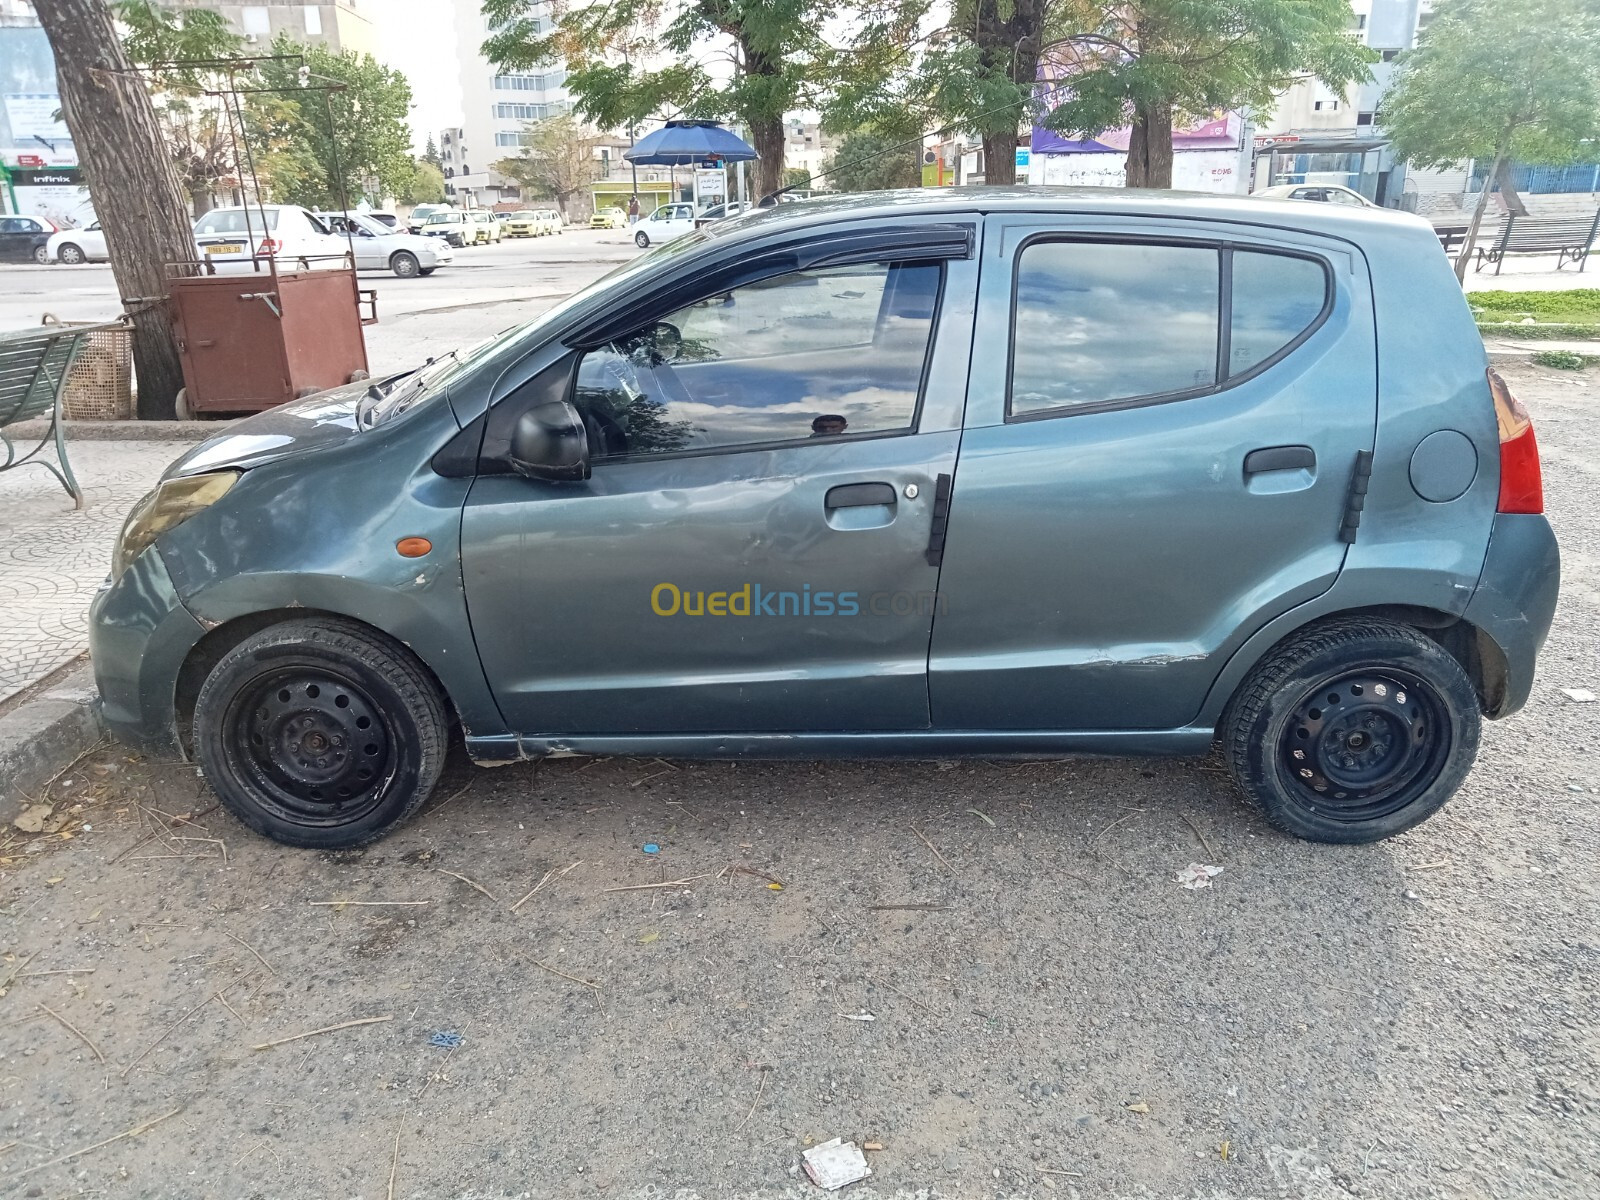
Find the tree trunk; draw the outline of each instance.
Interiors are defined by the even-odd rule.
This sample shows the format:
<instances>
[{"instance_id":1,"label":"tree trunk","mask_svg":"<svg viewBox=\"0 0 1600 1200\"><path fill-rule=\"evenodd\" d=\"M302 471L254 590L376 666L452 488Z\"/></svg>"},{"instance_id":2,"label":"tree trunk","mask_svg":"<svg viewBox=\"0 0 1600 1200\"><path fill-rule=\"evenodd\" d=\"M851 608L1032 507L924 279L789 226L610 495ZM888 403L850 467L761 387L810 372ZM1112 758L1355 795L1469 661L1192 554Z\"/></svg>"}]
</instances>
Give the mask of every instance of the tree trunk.
<instances>
[{"instance_id":1,"label":"tree trunk","mask_svg":"<svg viewBox=\"0 0 1600 1200\"><path fill-rule=\"evenodd\" d=\"M751 144L760 156L753 164L753 191L759 200L783 187L785 150L783 121L781 116L753 118L747 121Z\"/></svg>"},{"instance_id":2,"label":"tree trunk","mask_svg":"<svg viewBox=\"0 0 1600 1200\"><path fill-rule=\"evenodd\" d=\"M1508 213L1520 217L1527 217L1528 211L1515 185L1509 151L1501 162L1497 177L1501 197Z\"/></svg>"},{"instance_id":3,"label":"tree trunk","mask_svg":"<svg viewBox=\"0 0 1600 1200\"><path fill-rule=\"evenodd\" d=\"M1464 284L1466 272L1472 256L1475 243L1496 181L1507 159L1510 136L1509 130L1503 137L1498 147L1490 170L1485 178L1484 185L1474 209L1461 249L1455 264L1455 273L1458 280Z\"/></svg>"},{"instance_id":4,"label":"tree trunk","mask_svg":"<svg viewBox=\"0 0 1600 1200\"><path fill-rule=\"evenodd\" d=\"M138 384L138 416L142 419L171 419L175 414L174 400L183 383L163 264L195 261L194 237L181 188L143 78L131 70L104 0L36 0L35 9L54 54L64 111L106 236L114 275L124 306L133 318L132 348Z\"/></svg>"},{"instance_id":5,"label":"tree trunk","mask_svg":"<svg viewBox=\"0 0 1600 1200\"><path fill-rule=\"evenodd\" d=\"M1014 131L984 132L982 139L984 154L984 180L987 185L1010 185L1016 183L1016 170L1015 157L1018 137Z\"/></svg>"},{"instance_id":6,"label":"tree trunk","mask_svg":"<svg viewBox=\"0 0 1600 1200\"><path fill-rule=\"evenodd\" d=\"M1173 155L1173 119L1171 106L1163 102L1136 106L1125 170L1125 186L1170 189L1172 185Z\"/></svg>"}]
</instances>

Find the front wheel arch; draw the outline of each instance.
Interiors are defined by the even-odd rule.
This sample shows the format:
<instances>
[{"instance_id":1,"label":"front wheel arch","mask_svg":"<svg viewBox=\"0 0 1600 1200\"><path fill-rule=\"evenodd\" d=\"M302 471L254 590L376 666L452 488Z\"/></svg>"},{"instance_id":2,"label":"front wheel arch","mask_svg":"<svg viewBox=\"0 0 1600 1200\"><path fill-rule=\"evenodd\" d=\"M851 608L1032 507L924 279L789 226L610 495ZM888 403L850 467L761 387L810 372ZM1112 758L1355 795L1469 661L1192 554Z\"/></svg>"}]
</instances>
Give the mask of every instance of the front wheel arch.
<instances>
[{"instance_id":1,"label":"front wheel arch","mask_svg":"<svg viewBox=\"0 0 1600 1200\"><path fill-rule=\"evenodd\" d=\"M202 685L213 669L227 654L254 634L276 625L312 619L336 621L357 626L392 642L396 641L393 635L371 624L338 612L315 608L296 607L265 610L240 616L209 630L190 648L178 672L174 687L174 716L178 742L186 760L194 761L193 721L196 702ZM460 717L450 693L429 663L412 653L434 686L454 729L461 729Z\"/></svg>"}]
</instances>

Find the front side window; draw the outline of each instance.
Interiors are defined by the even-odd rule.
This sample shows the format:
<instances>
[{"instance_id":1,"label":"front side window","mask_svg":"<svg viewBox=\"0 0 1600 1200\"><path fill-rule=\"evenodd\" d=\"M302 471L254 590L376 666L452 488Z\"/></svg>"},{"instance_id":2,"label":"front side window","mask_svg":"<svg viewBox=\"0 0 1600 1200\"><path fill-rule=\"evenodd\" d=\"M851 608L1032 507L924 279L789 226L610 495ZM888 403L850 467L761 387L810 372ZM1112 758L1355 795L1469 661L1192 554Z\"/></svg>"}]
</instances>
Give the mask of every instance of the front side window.
<instances>
[{"instance_id":1,"label":"front side window","mask_svg":"<svg viewBox=\"0 0 1600 1200\"><path fill-rule=\"evenodd\" d=\"M1017 266L1010 399L1011 416L1072 411L1180 398L1214 390L1278 357L1310 332L1326 313L1331 292L1327 267L1320 259L1301 255L1210 246L1135 242L1043 241L1024 246Z\"/></svg>"},{"instance_id":2,"label":"front side window","mask_svg":"<svg viewBox=\"0 0 1600 1200\"><path fill-rule=\"evenodd\" d=\"M574 400L588 427L593 460L911 431L915 418L943 273L940 264L875 264L798 271L712 296L670 314L646 330L585 354L579 367Z\"/></svg>"}]
</instances>

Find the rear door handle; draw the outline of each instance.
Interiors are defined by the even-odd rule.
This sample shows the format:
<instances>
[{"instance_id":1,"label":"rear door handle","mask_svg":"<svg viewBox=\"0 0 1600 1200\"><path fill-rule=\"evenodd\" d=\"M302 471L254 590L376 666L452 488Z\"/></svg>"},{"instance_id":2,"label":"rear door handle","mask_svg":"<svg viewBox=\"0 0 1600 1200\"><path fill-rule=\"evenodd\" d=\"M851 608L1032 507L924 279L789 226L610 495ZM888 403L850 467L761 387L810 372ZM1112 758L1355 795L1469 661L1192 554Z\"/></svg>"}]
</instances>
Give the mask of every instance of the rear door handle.
<instances>
[{"instance_id":1,"label":"rear door handle","mask_svg":"<svg viewBox=\"0 0 1600 1200\"><path fill-rule=\"evenodd\" d=\"M843 508L873 506L893 506L896 501L896 490L891 484L879 482L840 485L829 489L825 496L825 507L830 510Z\"/></svg>"},{"instance_id":2,"label":"rear door handle","mask_svg":"<svg viewBox=\"0 0 1600 1200\"><path fill-rule=\"evenodd\" d=\"M1244 460L1244 474L1248 476L1269 472L1301 469L1314 470L1316 465L1316 454L1310 446L1292 445L1257 449L1248 453Z\"/></svg>"}]
</instances>

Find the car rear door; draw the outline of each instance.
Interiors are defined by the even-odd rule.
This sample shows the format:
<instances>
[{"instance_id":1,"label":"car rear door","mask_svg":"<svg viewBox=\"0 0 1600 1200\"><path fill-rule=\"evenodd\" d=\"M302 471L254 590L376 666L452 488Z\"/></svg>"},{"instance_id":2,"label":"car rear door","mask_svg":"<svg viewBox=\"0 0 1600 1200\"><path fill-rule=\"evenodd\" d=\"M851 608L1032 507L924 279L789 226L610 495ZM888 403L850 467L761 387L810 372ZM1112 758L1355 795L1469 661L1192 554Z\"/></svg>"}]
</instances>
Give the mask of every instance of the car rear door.
<instances>
[{"instance_id":1,"label":"car rear door","mask_svg":"<svg viewBox=\"0 0 1600 1200\"><path fill-rule=\"evenodd\" d=\"M903 730L928 726L926 663L939 569L928 551L942 479L953 473L971 336L976 220L929 233L916 221L837 230L767 256L728 264L698 292L688 284L615 320L651 334L605 333L603 343L539 369L492 408L483 452L490 457L521 406L552 395L569 395L586 418L594 464L589 480L552 484L504 474L479 474L462 516L463 574L474 635L497 702L510 728L526 734Z\"/></svg>"},{"instance_id":2,"label":"car rear door","mask_svg":"<svg viewBox=\"0 0 1600 1200\"><path fill-rule=\"evenodd\" d=\"M976 343L996 351L975 357L929 664L934 727L1084 730L1178 728L1194 718L1229 653L1266 621L1330 588L1346 556L1341 532L1359 456L1372 450L1376 415L1375 340L1367 263L1354 246L1331 238L1224 222L1085 217L992 217L986 232Z\"/></svg>"}]
</instances>

